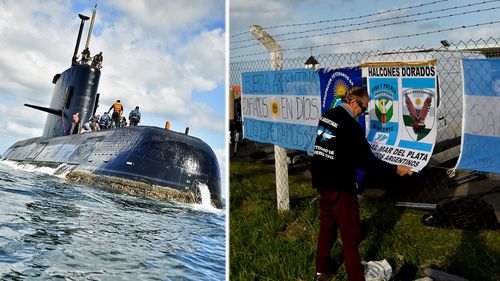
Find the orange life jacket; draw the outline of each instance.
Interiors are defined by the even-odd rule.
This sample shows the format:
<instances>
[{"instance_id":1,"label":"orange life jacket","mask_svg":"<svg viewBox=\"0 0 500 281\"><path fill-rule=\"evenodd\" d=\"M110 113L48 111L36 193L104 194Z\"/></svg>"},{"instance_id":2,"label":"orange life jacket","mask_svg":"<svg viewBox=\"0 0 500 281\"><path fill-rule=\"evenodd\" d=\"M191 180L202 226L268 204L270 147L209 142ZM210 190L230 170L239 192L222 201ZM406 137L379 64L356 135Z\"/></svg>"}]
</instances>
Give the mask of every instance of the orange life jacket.
<instances>
[{"instance_id":1,"label":"orange life jacket","mask_svg":"<svg viewBox=\"0 0 500 281\"><path fill-rule=\"evenodd\" d=\"M122 111L122 107L121 103L117 102L115 102L113 106L114 111L116 112L120 112Z\"/></svg>"}]
</instances>

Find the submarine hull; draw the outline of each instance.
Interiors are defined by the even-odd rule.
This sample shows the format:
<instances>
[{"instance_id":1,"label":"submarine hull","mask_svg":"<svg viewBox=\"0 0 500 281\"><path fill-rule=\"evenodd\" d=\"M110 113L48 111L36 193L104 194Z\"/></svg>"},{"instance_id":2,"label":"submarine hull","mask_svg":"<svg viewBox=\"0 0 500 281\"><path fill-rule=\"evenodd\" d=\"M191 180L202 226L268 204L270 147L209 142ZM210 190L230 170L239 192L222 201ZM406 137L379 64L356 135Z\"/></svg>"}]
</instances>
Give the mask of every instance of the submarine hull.
<instances>
[{"instance_id":1,"label":"submarine hull","mask_svg":"<svg viewBox=\"0 0 500 281\"><path fill-rule=\"evenodd\" d=\"M172 131L150 126L133 126L120 128L52 138L33 138L17 142L4 153L3 159L43 166L59 167L64 164L63 172L83 171L96 175L103 175L129 179L154 185L158 185L199 195L199 184L208 186L213 202L220 202L221 196L221 182L220 171L217 159L212 149L203 141L195 137Z\"/></svg>"},{"instance_id":2,"label":"submarine hull","mask_svg":"<svg viewBox=\"0 0 500 281\"><path fill-rule=\"evenodd\" d=\"M94 8L86 46L82 52L79 61L77 55L84 22L90 18L80 14L80 27L70 68L53 77L52 83L55 84L50 107L28 104L24 105L48 113L42 136L17 142L4 153L3 158L23 163L56 168L55 174L66 174L67 178L92 182L141 195L157 194L156 198L193 198L182 202L199 202L207 196L207 188L213 202L217 207L221 207L221 185L220 170L216 156L210 147L200 139L184 134L151 126L134 126L72 135L72 133L81 131L82 125L95 116L99 103L98 85L100 80L103 57L101 52L91 57L88 46L95 14Z\"/></svg>"}]
</instances>

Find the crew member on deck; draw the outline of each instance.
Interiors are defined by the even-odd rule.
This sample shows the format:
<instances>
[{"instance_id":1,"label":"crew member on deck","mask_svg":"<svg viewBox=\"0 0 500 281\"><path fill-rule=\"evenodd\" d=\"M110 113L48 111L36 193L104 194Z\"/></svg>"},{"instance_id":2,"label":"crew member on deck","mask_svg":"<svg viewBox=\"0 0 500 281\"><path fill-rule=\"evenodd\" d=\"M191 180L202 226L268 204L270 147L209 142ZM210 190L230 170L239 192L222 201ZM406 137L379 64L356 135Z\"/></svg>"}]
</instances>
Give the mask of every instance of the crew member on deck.
<instances>
[{"instance_id":1,"label":"crew member on deck","mask_svg":"<svg viewBox=\"0 0 500 281\"><path fill-rule=\"evenodd\" d=\"M125 116L122 116L120 124L120 127L126 127L127 125L127 120Z\"/></svg>"},{"instance_id":2,"label":"crew member on deck","mask_svg":"<svg viewBox=\"0 0 500 281\"><path fill-rule=\"evenodd\" d=\"M90 122L85 122L87 123L84 123L82 128L81 133L93 132L92 131L92 130L90 126Z\"/></svg>"},{"instance_id":3,"label":"crew member on deck","mask_svg":"<svg viewBox=\"0 0 500 281\"><path fill-rule=\"evenodd\" d=\"M103 60L102 52L99 52L101 53L95 55L92 60L92 66L96 67L96 68L100 69L102 68L102 64Z\"/></svg>"},{"instance_id":4,"label":"crew member on deck","mask_svg":"<svg viewBox=\"0 0 500 281\"><path fill-rule=\"evenodd\" d=\"M92 131L99 131L101 130L99 124L99 120L100 116L99 115L95 115L89 120L89 124Z\"/></svg>"},{"instance_id":5,"label":"crew member on deck","mask_svg":"<svg viewBox=\"0 0 500 281\"><path fill-rule=\"evenodd\" d=\"M130 112L129 117L130 126L137 126L140 121L141 117L141 113L139 111L139 106L136 106L135 109Z\"/></svg>"},{"instance_id":6,"label":"crew member on deck","mask_svg":"<svg viewBox=\"0 0 500 281\"><path fill-rule=\"evenodd\" d=\"M79 112L76 112L72 117L72 125L70 130L70 134L73 135L73 134L77 134L79 129L78 130L78 125L80 120L79 116Z\"/></svg>"},{"instance_id":7,"label":"crew member on deck","mask_svg":"<svg viewBox=\"0 0 500 281\"><path fill-rule=\"evenodd\" d=\"M101 130L109 129L111 124L111 118L108 113L109 112L104 112L102 116L100 118L99 123Z\"/></svg>"},{"instance_id":8,"label":"crew member on deck","mask_svg":"<svg viewBox=\"0 0 500 281\"><path fill-rule=\"evenodd\" d=\"M122 116L121 116L123 111L123 107L120 101L121 100L117 100L110 108L108 111L108 113L113 109L112 119L116 128L119 127L120 127Z\"/></svg>"}]
</instances>

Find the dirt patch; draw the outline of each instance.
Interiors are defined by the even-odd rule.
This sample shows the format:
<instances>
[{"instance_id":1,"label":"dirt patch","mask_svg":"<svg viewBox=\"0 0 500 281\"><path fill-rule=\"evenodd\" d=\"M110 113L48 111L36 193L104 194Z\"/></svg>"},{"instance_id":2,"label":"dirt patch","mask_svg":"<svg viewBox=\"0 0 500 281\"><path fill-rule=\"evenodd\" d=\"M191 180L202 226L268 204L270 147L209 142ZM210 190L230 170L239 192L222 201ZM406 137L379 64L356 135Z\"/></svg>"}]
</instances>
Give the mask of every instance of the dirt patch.
<instances>
[{"instance_id":1,"label":"dirt patch","mask_svg":"<svg viewBox=\"0 0 500 281\"><path fill-rule=\"evenodd\" d=\"M298 240L304 237L306 233L307 229L305 226L297 221L294 221L287 225L287 226L283 233L283 234L287 239L292 240Z\"/></svg>"}]
</instances>

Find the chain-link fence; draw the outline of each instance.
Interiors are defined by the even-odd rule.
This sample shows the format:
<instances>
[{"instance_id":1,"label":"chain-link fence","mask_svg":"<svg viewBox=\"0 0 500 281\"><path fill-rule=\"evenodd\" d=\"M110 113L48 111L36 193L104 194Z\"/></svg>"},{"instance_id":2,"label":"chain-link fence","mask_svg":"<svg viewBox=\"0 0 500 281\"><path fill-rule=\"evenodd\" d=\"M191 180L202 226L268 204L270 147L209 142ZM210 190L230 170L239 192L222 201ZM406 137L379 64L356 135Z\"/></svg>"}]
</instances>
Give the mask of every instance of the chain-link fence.
<instances>
[{"instance_id":1,"label":"chain-link fence","mask_svg":"<svg viewBox=\"0 0 500 281\"><path fill-rule=\"evenodd\" d=\"M376 51L317 55L316 58L321 67L336 68L358 65L374 57L382 55L394 61L414 61L426 56L437 60L436 67L438 83L437 126L438 130L433 155L427 167L415 176L391 180L367 176L363 188L367 197L379 197L379 201L402 207L393 209L394 224L401 215L403 207L429 210L429 214L422 217L422 224L443 227L450 227L462 229L498 229L498 224L500 184L498 174L481 174L470 171L457 170L453 178L448 173L455 165L459 156L462 131L462 122L463 100L461 58L500 58L500 38L453 43L447 42L437 49L407 48L388 52ZM269 59L230 61L230 86L241 86L241 73L246 72L271 70ZM309 56L290 58L284 56L283 69L293 69L304 68L304 64ZM307 165L309 156L296 157L300 153L288 150L288 165L295 165L299 158ZM489 249L483 253L485 259L498 260L498 251ZM265 150L266 144L252 144L252 149ZM232 151L232 162L237 156L238 151ZM272 157L273 150L266 150ZM465 253L473 249L461 249ZM388 229L395 226L389 224ZM496 112L500 112L497 107Z\"/></svg>"}]
</instances>

